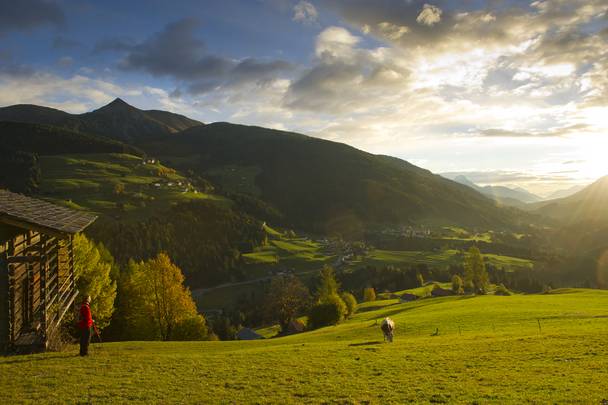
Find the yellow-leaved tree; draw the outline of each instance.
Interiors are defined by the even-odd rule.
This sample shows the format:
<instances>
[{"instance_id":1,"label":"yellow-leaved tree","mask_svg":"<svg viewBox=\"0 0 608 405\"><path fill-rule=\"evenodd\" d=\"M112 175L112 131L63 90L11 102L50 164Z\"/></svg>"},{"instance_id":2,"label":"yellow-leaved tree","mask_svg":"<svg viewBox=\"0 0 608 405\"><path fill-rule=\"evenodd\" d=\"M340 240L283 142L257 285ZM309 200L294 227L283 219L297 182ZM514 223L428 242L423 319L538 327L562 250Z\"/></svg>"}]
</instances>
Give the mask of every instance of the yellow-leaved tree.
<instances>
[{"instance_id":1,"label":"yellow-leaved tree","mask_svg":"<svg viewBox=\"0 0 608 405\"><path fill-rule=\"evenodd\" d=\"M188 288L183 285L184 277L181 270L172 262L167 254L161 253L156 257L144 262L138 263L131 261L121 279L118 315L121 330L122 339L163 340L202 340L207 338L207 328L204 317L198 313L190 292Z\"/></svg>"},{"instance_id":2,"label":"yellow-leaved tree","mask_svg":"<svg viewBox=\"0 0 608 405\"><path fill-rule=\"evenodd\" d=\"M114 310L114 303L117 292L116 282L112 279L112 272L114 264L113 259L107 250L100 244L96 244L90 240L83 234L76 234L74 237L74 269L77 289L82 297L91 296L91 311L97 327L102 329L108 326Z\"/></svg>"}]
</instances>

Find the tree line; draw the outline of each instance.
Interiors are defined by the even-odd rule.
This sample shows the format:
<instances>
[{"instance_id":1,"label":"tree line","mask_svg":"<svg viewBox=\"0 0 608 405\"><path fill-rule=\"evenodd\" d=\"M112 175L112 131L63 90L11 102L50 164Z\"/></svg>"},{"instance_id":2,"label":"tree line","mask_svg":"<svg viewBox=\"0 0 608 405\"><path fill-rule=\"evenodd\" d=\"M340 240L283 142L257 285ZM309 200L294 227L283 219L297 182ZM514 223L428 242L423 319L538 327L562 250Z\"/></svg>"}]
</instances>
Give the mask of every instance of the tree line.
<instances>
[{"instance_id":1,"label":"tree line","mask_svg":"<svg viewBox=\"0 0 608 405\"><path fill-rule=\"evenodd\" d=\"M176 205L167 211L142 221L115 221L109 218L102 218L86 232L96 240L102 241L113 254L118 263L125 264L131 259L138 260L146 260L152 258L160 251L166 252L184 272L189 285L194 288L211 286L230 281L238 281L244 277L239 268L242 261L241 252L251 251L262 243L266 236L262 228L262 223L250 216L230 207L211 202L197 201Z\"/></svg>"},{"instance_id":2,"label":"tree line","mask_svg":"<svg viewBox=\"0 0 608 405\"><path fill-rule=\"evenodd\" d=\"M144 261L131 260L124 266L118 265L103 244L94 242L81 233L74 237L74 264L77 287L82 296L91 296L91 307L96 326L103 332L105 340L199 340L214 339L203 316L199 314L189 289L184 285L184 276L180 268L174 264L166 253L160 253L154 257ZM65 324L69 332L75 335L75 314L70 314Z\"/></svg>"}]
</instances>

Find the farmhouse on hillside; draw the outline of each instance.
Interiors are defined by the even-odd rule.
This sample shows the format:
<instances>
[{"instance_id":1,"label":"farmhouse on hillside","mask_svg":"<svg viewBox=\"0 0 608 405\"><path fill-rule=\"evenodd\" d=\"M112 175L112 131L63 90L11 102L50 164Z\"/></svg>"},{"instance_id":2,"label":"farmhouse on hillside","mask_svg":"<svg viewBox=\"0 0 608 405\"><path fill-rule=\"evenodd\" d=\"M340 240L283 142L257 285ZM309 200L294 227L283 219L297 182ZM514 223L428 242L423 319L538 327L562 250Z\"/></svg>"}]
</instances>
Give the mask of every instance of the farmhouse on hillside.
<instances>
[{"instance_id":1,"label":"farmhouse on hillside","mask_svg":"<svg viewBox=\"0 0 608 405\"><path fill-rule=\"evenodd\" d=\"M57 329L63 317L72 305L78 293L75 286L73 240L73 235L83 230L97 218L93 215L67 208L0 189L0 353L13 352L26 352L46 349L49 343L49 339Z\"/></svg>"}]
</instances>

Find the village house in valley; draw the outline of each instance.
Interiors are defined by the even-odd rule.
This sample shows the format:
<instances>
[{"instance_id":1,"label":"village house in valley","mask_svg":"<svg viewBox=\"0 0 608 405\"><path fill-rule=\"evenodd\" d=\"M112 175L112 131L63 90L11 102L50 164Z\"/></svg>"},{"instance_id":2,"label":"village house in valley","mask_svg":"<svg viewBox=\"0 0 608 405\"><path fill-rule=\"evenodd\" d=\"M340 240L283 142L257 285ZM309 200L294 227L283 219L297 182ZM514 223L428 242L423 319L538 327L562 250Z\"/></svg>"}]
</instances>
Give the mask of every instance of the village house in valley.
<instances>
[{"instance_id":1,"label":"village house in valley","mask_svg":"<svg viewBox=\"0 0 608 405\"><path fill-rule=\"evenodd\" d=\"M24 352L47 349L50 338L57 329L63 317L73 304L78 293L75 283L74 268L73 235L83 230L97 218L93 215L59 206L0 189L0 353L11 352Z\"/></svg>"}]
</instances>

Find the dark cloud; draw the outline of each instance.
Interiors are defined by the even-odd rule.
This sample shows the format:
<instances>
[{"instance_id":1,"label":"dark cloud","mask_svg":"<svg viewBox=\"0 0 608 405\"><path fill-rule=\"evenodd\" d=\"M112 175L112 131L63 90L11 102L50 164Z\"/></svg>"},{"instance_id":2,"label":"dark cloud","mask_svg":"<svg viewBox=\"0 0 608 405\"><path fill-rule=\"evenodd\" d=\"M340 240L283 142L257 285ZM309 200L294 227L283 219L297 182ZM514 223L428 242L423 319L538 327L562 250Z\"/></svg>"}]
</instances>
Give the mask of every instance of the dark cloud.
<instances>
[{"instance_id":1,"label":"dark cloud","mask_svg":"<svg viewBox=\"0 0 608 405\"><path fill-rule=\"evenodd\" d=\"M34 75L35 71L29 66L25 65L15 62L11 55L5 52L0 52L0 75L16 78L23 77L28 77Z\"/></svg>"},{"instance_id":2,"label":"dark cloud","mask_svg":"<svg viewBox=\"0 0 608 405\"><path fill-rule=\"evenodd\" d=\"M35 74L35 71L31 67L24 65L13 63L4 63L0 60L0 74L5 75L11 77L29 77Z\"/></svg>"},{"instance_id":3,"label":"dark cloud","mask_svg":"<svg viewBox=\"0 0 608 405\"><path fill-rule=\"evenodd\" d=\"M536 131L516 131L492 128L479 131L480 135L488 137L557 137L584 132L592 128L591 126L584 124L576 124L567 126L540 130Z\"/></svg>"},{"instance_id":4,"label":"dark cloud","mask_svg":"<svg viewBox=\"0 0 608 405\"><path fill-rule=\"evenodd\" d=\"M246 58L235 66L232 71L234 76L241 80L256 80L260 78L265 78L272 74L291 69L292 65L287 62L279 60L267 62L260 61L254 58Z\"/></svg>"},{"instance_id":5,"label":"dark cloud","mask_svg":"<svg viewBox=\"0 0 608 405\"><path fill-rule=\"evenodd\" d=\"M518 71L516 68L509 66L504 66L499 63L497 65L488 71L484 79L483 84L484 87L498 87L504 89L512 90L522 85L522 83L512 79Z\"/></svg>"},{"instance_id":6,"label":"dark cloud","mask_svg":"<svg viewBox=\"0 0 608 405\"><path fill-rule=\"evenodd\" d=\"M529 132L519 131L514 131L501 129L489 128L491 129L480 130L480 134L487 137L526 137L543 136L547 135L535 135Z\"/></svg>"},{"instance_id":7,"label":"dark cloud","mask_svg":"<svg viewBox=\"0 0 608 405\"><path fill-rule=\"evenodd\" d=\"M129 51L133 49L135 45L135 41L129 38L124 37L122 38L106 38L99 41L94 45L93 53L114 52L124 52Z\"/></svg>"},{"instance_id":8,"label":"dark cloud","mask_svg":"<svg viewBox=\"0 0 608 405\"><path fill-rule=\"evenodd\" d=\"M292 68L291 64L279 60L267 61L251 58L236 60L222 56L208 53L204 41L196 37L195 32L200 25L197 20L188 18L168 24L162 31L157 33L142 43L131 45L124 42L107 40L95 47L97 51L110 50L126 50L127 54L120 64L120 68L127 70L136 70L145 71L156 76L169 76L186 83L188 90L192 93L203 93L219 86L225 86L270 79Z\"/></svg>"},{"instance_id":9,"label":"dark cloud","mask_svg":"<svg viewBox=\"0 0 608 405\"><path fill-rule=\"evenodd\" d=\"M313 66L292 82L285 96L283 103L288 108L328 113L349 113L368 106L376 100L383 98L398 88L397 92L407 92L410 82L410 71L395 61L390 51L386 50L380 54L372 50L359 46L360 39L342 27L329 27L317 36L315 53L316 57Z\"/></svg>"},{"instance_id":10,"label":"dark cloud","mask_svg":"<svg viewBox=\"0 0 608 405\"><path fill-rule=\"evenodd\" d=\"M289 91L289 98L286 103L288 107L293 108L309 110L315 110L320 109L332 111L342 110L351 100L346 99L343 89L356 87L356 82L360 72L358 66L341 63L334 63L332 64L321 64L311 69L291 85Z\"/></svg>"},{"instance_id":11,"label":"dark cloud","mask_svg":"<svg viewBox=\"0 0 608 405\"><path fill-rule=\"evenodd\" d=\"M39 0L2 0L0 3L0 35L10 31L18 31L27 30L41 26L48 25L60 26L64 24L65 20L65 16L59 5L51 1Z\"/></svg>"},{"instance_id":12,"label":"dark cloud","mask_svg":"<svg viewBox=\"0 0 608 405\"><path fill-rule=\"evenodd\" d=\"M82 43L76 40L65 37L60 35L55 37L52 45L54 49L65 50L71 50L80 48L84 46Z\"/></svg>"}]
</instances>

